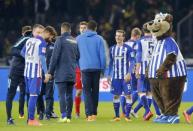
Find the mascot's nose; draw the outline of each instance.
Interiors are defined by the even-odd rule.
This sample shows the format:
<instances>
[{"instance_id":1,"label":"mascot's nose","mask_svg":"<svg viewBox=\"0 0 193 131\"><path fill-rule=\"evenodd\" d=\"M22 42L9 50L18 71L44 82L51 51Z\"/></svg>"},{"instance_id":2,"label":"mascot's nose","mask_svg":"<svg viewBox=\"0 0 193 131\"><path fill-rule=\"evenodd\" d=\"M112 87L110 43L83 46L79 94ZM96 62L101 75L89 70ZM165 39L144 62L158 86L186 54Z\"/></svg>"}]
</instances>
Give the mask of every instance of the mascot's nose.
<instances>
[{"instance_id":1,"label":"mascot's nose","mask_svg":"<svg viewBox=\"0 0 193 131\"><path fill-rule=\"evenodd\" d=\"M148 25L151 25L149 26L153 25L154 21L150 21L149 23L148 21Z\"/></svg>"}]
</instances>

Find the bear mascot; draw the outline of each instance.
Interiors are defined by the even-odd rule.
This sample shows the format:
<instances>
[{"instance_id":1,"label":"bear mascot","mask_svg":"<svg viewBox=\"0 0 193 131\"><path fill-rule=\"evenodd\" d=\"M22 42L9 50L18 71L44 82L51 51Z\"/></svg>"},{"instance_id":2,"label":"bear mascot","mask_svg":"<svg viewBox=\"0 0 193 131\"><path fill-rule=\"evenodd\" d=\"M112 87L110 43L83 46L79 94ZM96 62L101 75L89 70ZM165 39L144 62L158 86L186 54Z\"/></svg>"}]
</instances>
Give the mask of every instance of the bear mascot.
<instances>
[{"instance_id":1,"label":"bear mascot","mask_svg":"<svg viewBox=\"0 0 193 131\"><path fill-rule=\"evenodd\" d=\"M186 65L183 57L176 42L172 37L172 28L173 16L170 14L165 13L167 14L158 13L160 14L156 14L154 20L151 21L147 23L147 28L152 34L152 35L156 37L155 47L154 47L151 60L148 69L148 75L150 82L153 96L160 109L162 113L163 114L159 117L155 118L154 121L156 123L167 123L171 124L175 123L179 123L180 119L178 115L178 111L181 101L182 96L187 73L186 69Z\"/></svg>"}]
</instances>

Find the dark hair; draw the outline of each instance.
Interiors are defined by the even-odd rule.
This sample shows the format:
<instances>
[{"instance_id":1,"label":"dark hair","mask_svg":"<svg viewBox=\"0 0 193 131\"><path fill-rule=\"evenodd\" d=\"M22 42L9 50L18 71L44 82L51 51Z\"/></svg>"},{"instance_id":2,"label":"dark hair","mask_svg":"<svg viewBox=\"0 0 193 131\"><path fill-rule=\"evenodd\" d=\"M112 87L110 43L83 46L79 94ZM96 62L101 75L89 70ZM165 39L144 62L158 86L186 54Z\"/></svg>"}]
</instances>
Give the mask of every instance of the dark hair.
<instances>
[{"instance_id":1,"label":"dark hair","mask_svg":"<svg viewBox=\"0 0 193 131\"><path fill-rule=\"evenodd\" d=\"M123 34L123 37L125 37L125 33L126 34L124 30L118 29L120 30L117 30L115 31Z\"/></svg>"},{"instance_id":2,"label":"dark hair","mask_svg":"<svg viewBox=\"0 0 193 131\"><path fill-rule=\"evenodd\" d=\"M33 27L33 29L38 28L44 29L45 27L43 25L39 24L35 24Z\"/></svg>"},{"instance_id":3,"label":"dark hair","mask_svg":"<svg viewBox=\"0 0 193 131\"><path fill-rule=\"evenodd\" d=\"M57 35L57 33L54 27L50 26L47 26L44 30L44 32L49 32L51 36L52 34L54 37L54 39Z\"/></svg>"},{"instance_id":4,"label":"dark hair","mask_svg":"<svg viewBox=\"0 0 193 131\"><path fill-rule=\"evenodd\" d=\"M70 31L71 30L71 26L70 23L66 22L64 22L61 24L61 28L62 28L66 31Z\"/></svg>"},{"instance_id":5,"label":"dark hair","mask_svg":"<svg viewBox=\"0 0 193 131\"><path fill-rule=\"evenodd\" d=\"M92 30L96 30L97 26L97 25L96 21L92 20L91 19L88 23L88 29Z\"/></svg>"},{"instance_id":6,"label":"dark hair","mask_svg":"<svg viewBox=\"0 0 193 131\"><path fill-rule=\"evenodd\" d=\"M30 26L23 26L22 29L22 33L26 33L27 32L32 31L32 27Z\"/></svg>"},{"instance_id":7,"label":"dark hair","mask_svg":"<svg viewBox=\"0 0 193 131\"><path fill-rule=\"evenodd\" d=\"M82 21L78 24L81 25L86 25L87 27L88 23L86 21Z\"/></svg>"}]
</instances>

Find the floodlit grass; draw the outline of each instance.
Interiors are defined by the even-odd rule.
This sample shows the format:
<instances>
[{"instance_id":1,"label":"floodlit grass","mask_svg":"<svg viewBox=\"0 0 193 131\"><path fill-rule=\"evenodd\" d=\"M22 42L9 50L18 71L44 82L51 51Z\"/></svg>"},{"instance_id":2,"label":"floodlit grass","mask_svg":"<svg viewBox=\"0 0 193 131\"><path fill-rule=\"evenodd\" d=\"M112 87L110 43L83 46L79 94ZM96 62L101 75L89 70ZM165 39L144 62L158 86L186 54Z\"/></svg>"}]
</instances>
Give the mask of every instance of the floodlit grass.
<instances>
[{"instance_id":1,"label":"floodlit grass","mask_svg":"<svg viewBox=\"0 0 193 131\"><path fill-rule=\"evenodd\" d=\"M18 103L14 101L13 108L13 112L12 114L15 122L15 126L10 126L6 124L6 119L5 102L0 102L0 131L24 131L22 130L29 131L193 131L193 126L191 125L186 124L182 115L182 111L190 107L193 103L182 103L180 109L179 113L181 117L181 122L182 123L173 125L161 124L156 124L152 123L152 118L149 122L144 122L142 119L143 109L140 110L139 114L139 118L137 119L132 118L132 122L127 122L122 118L120 122L111 122L110 120L113 118L114 114L112 104L111 102L101 102L99 105L99 109L98 111L99 113L97 117L97 121L93 122L88 122L85 120L83 107L84 107L82 102L81 109L81 117L80 119L76 119L73 110L73 115L72 122L70 123L58 123L56 119L52 119L49 121L45 120L41 121L44 125L40 127L30 127L26 125L26 110L25 113L25 119L19 119L18 116ZM56 102L55 105L55 112L59 115L60 115L58 102ZM152 110L154 112L153 107Z\"/></svg>"}]
</instances>

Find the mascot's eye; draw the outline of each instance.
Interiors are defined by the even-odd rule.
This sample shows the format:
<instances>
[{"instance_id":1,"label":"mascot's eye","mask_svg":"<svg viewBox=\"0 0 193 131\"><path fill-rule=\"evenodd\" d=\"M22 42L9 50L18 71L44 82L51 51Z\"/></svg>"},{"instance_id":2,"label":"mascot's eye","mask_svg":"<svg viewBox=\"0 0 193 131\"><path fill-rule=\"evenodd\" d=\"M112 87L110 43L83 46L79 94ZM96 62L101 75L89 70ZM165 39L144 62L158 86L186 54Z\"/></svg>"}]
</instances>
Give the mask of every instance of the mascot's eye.
<instances>
[{"instance_id":1,"label":"mascot's eye","mask_svg":"<svg viewBox=\"0 0 193 131\"><path fill-rule=\"evenodd\" d=\"M158 20L158 22L161 22L161 20Z\"/></svg>"}]
</instances>

